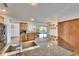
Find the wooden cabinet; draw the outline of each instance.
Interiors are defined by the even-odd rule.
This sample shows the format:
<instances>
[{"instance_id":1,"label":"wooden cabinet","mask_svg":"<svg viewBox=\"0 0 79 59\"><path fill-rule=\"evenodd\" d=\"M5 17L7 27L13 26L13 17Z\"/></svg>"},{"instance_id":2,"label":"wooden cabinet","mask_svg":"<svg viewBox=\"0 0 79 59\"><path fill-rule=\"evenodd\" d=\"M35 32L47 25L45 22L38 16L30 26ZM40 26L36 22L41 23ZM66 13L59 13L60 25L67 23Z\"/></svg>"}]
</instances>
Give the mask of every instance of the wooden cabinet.
<instances>
[{"instance_id":1,"label":"wooden cabinet","mask_svg":"<svg viewBox=\"0 0 79 59\"><path fill-rule=\"evenodd\" d=\"M68 21L60 22L58 25L58 33L59 37L60 37L64 40L68 42L69 44L75 48L79 49L79 18L77 19L70 20Z\"/></svg>"},{"instance_id":2,"label":"wooden cabinet","mask_svg":"<svg viewBox=\"0 0 79 59\"><path fill-rule=\"evenodd\" d=\"M38 35L34 32L31 32L27 33L27 28L28 24L24 22L21 22L20 25L20 30L21 34L20 32L21 41L24 42L32 40L35 40L37 36Z\"/></svg>"},{"instance_id":3,"label":"wooden cabinet","mask_svg":"<svg viewBox=\"0 0 79 59\"><path fill-rule=\"evenodd\" d=\"M0 23L4 23L4 17L0 16Z\"/></svg>"},{"instance_id":4,"label":"wooden cabinet","mask_svg":"<svg viewBox=\"0 0 79 59\"><path fill-rule=\"evenodd\" d=\"M31 40L35 40L37 35L35 34L37 33L29 33L27 34L29 42Z\"/></svg>"},{"instance_id":5,"label":"wooden cabinet","mask_svg":"<svg viewBox=\"0 0 79 59\"><path fill-rule=\"evenodd\" d=\"M24 42L28 41L27 34L23 34L25 35L21 35L21 41Z\"/></svg>"},{"instance_id":6,"label":"wooden cabinet","mask_svg":"<svg viewBox=\"0 0 79 59\"><path fill-rule=\"evenodd\" d=\"M37 38L37 34L35 33L26 33L28 34L21 35L21 41L24 42L34 40Z\"/></svg>"},{"instance_id":7,"label":"wooden cabinet","mask_svg":"<svg viewBox=\"0 0 79 59\"><path fill-rule=\"evenodd\" d=\"M27 29L27 23L23 22L21 22L20 25L20 38L22 42L28 41L27 40L27 33L26 35Z\"/></svg>"},{"instance_id":8,"label":"wooden cabinet","mask_svg":"<svg viewBox=\"0 0 79 59\"><path fill-rule=\"evenodd\" d=\"M20 30L27 30L27 23L21 22L20 25Z\"/></svg>"},{"instance_id":9,"label":"wooden cabinet","mask_svg":"<svg viewBox=\"0 0 79 59\"><path fill-rule=\"evenodd\" d=\"M70 21L69 26L70 31L69 29L69 36L70 34L69 39L70 40L72 45L76 48L79 49L79 19L75 19L77 20Z\"/></svg>"}]
</instances>

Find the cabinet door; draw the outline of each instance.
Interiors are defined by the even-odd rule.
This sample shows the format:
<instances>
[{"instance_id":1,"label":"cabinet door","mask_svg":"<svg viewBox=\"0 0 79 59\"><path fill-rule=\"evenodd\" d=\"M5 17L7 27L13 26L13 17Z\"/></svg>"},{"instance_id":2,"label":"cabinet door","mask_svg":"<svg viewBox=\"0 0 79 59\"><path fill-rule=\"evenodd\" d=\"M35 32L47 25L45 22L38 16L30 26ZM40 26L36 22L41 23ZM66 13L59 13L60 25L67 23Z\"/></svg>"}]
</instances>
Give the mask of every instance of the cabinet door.
<instances>
[{"instance_id":1,"label":"cabinet door","mask_svg":"<svg viewBox=\"0 0 79 59\"><path fill-rule=\"evenodd\" d=\"M4 17L0 16L0 23L4 23Z\"/></svg>"},{"instance_id":2,"label":"cabinet door","mask_svg":"<svg viewBox=\"0 0 79 59\"><path fill-rule=\"evenodd\" d=\"M35 33L28 33L28 40L30 41L31 40L35 40Z\"/></svg>"},{"instance_id":3,"label":"cabinet door","mask_svg":"<svg viewBox=\"0 0 79 59\"><path fill-rule=\"evenodd\" d=\"M20 29L23 30L27 30L27 23L21 23L20 25Z\"/></svg>"},{"instance_id":4,"label":"cabinet door","mask_svg":"<svg viewBox=\"0 0 79 59\"><path fill-rule=\"evenodd\" d=\"M60 37L65 40L68 40L69 38L69 22L61 22L63 23L59 23L58 28L58 33L59 37Z\"/></svg>"},{"instance_id":5,"label":"cabinet door","mask_svg":"<svg viewBox=\"0 0 79 59\"><path fill-rule=\"evenodd\" d=\"M74 47L79 49L79 20L72 20L74 21L70 21L69 25L70 23L69 28L70 29L69 32L70 37L69 35L70 41L71 43Z\"/></svg>"},{"instance_id":6,"label":"cabinet door","mask_svg":"<svg viewBox=\"0 0 79 59\"><path fill-rule=\"evenodd\" d=\"M62 23L58 23L58 36L62 38L64 37L64 24Z\"/></svg>"},{"instance_id":7,"label":"cabinet door","mask_svg":"<svg viewBox=\"0 0 79 59\"><path fill-rule=\"evenodd\" d=\"M21 35L21 41L24 42L29 41L27 39L27 35L25 34L23 35Z\"/></svg>"},{"instance_id":8,"label":"cabinet door","mask_svg":"<svg viewBox=\"0 0 79 59\"><path fill-rule=\"evenodd\" d=\"M65 41L69 41L69 29L70 31L69 26L69 22L64 22L63 25L64 30L63 28L63 34L64 36L63 37Z\"/></svg>"},{"instance_id":9,"label":"cabinet door","mask_svg":"<svg viewBox=\"0 0 79 59\"><path fill-rule=\"evenodd\" d=\"M58 28L59 32L59 37L60 37L68 43L70 43L68 44L75 48L79 49L79 19L75 19L73 20L60 23L59 24L59 30ZM62 44L64 45L63 42Z\"/></svg>"}]
</instances>

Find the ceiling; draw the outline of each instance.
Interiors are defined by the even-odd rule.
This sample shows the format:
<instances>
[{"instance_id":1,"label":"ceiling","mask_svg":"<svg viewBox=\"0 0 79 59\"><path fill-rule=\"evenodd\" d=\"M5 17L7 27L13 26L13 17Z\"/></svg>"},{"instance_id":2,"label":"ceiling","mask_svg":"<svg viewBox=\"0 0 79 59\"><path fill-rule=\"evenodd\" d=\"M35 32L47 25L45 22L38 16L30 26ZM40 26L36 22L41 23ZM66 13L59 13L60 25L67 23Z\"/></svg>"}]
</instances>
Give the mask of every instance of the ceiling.
<instances>
[{"instance_id":1,"label":"ceiling","mask_svg":"<svg viewBox=\"0 0 79 59\"><path fill-rule=\"evenodd\" d=\"M7 3L8 7L7 10L8 8L8 15L17 19L18 20L22 20L27 21L25 20L30 20L30 18L34 18L36 22L37 21L40 22L45 22L49 20L50 19L51 20L55 20L53 19L58 18L59 21L63 21L67 19L69 19L79 17L79 4L77 3L39 3L35 5L37 6L34 6L30 3ZM0 4L0 6L2 5L4 4Z\"/></svg>"}]
</instances>

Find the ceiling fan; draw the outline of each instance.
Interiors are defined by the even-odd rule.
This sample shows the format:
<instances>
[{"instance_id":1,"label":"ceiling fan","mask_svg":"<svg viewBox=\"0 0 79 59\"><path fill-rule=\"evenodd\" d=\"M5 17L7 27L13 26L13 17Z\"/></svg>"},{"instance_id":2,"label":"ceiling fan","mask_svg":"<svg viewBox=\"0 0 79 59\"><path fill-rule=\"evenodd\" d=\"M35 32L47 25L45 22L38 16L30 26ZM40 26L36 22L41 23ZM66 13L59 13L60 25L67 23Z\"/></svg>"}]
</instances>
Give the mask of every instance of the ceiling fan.
<instances>
[{"instance_id":1,"label":"ceiling fan","mask_svg":"<svg viewBox=\"0 0 79 59\"><path fill-rule=\"evenodd\" d=\"M8 7L7 3L3 3L4 7L8 8Z\"/></svg>"}]
</instances>

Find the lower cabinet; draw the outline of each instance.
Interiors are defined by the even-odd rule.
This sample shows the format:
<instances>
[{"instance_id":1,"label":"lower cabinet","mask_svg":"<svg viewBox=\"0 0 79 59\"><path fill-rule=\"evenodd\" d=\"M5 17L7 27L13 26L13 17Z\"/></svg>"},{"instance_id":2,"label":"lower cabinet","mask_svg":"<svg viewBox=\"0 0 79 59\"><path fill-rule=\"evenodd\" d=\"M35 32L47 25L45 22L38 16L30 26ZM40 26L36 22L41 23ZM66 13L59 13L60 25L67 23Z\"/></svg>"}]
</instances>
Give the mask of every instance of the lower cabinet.
<instances>
[{"instance_id":1,"label":"lower cabinet","mask_svg":"<svg viewBox=\"0 0 79 59\"><path fill-rule=\"evenodd\" d=\"M34 40L37 38L37 34L35 33L26 33L28 34L21 35L21 41L24 42Z\"/></svg>"}]
</instances>

